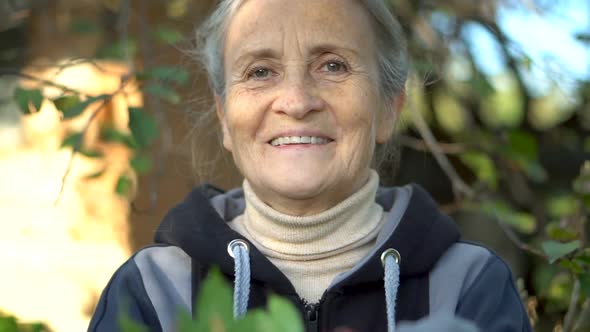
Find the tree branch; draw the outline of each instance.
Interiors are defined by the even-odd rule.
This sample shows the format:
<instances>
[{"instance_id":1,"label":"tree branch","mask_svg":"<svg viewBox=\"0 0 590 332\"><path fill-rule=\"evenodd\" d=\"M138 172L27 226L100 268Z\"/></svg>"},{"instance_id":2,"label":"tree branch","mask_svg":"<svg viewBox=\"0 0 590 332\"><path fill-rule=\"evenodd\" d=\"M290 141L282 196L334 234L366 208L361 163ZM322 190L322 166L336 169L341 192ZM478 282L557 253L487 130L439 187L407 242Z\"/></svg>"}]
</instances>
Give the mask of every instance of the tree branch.
<instances>
[{"instance_id":1,"label":"tree branch","mask_svg":"<svg viewBox=\"0 0 590 332\"><path fill-rule=\"evenodd\" d=\"M417 139L406 135L400 135L398 138L401 145L419 151L430 151L428 146L424 140ZM452 155L466 152L468 148L465 144L449 143L444 143L438 142L439 147L443 153Z\"/></svg>"},{"instance_id":2,"label":"tree branch","mask_svg":"<svg viewBox=\"0 0 590 332\"><path fill-rule=\"evenodd\" d=\"M88 130L93 121L112 99L114 96L123 91L123 90L129 81L129 76L124 76L121 80L121 82L117 90L101 101L100 105L99 105L93 110L84 127L81 132L82 136L76 143L73 148L65 171L62 177L62 179L59 192L54 202L54 206L58 205L61 197L62 197L65 186L66 181L71 171L72 166L75 155L80 149L82 145L84 135Z\"/></svg>"},{"instance_id":3,"label":"tree branch","mask_svg":"<svg viewBox=\"0 0 590 332\"><path fill-rule=\"evenodd\" d=\"M584 324L589 322L585 321L590 315L590 299L587 298L582 305L582 310L578 316L576 322L573 327L573 331L575 331L582 327L583 323Z\"/></svg>"},{"instance_id":4,"label":"tree branch","mask_svg":"<svg viewBox=\"0 0 590 332\"><path fill-rule=\"evenodd\" d=\"M463 196L471 198L474 196L474 192L460 177L446 156L424 119L422 115L415 106L412 98L408 98L409 102L408 104L413 121L417 129L424 140L425 143L439 165L451 181L454 194L457 199Z\"/></svg>"},{"instance_id":5,"label":"tree branch","mask_svg":"<svg viewBox=\"0 0 590 332\"><path fill-rule=\"evenodd\" d=\"M83 96L87 96L85 94L79 91L57 83L22 72L15 69L7 68L0 68L0 77L5 76L15 76L34 81L42 84L42 85L54 87L59 89L65 92L68 92Z\"/></svg>"},{"instance_id":6,"label":"tree branch","mask_svg":"<svg viewBox=\"0 0 590 332\"><path fill-rule=\"evenodd\" d=\"M568 310L564 319L563 332L569 332L573 323L574 323L574 318L576 314L578 303L580 292L580 280L576 279L573 286L569 305Z\"/></svg>"},{"instance_id":7,"label":"tree branch","mask_svg":"<svg viewBox=\"0 0 590 332\"><path fill-rule=\"evenodd\" d=\"M535 256L539 257L545 260L549 259L546 255L537 249L527 244L520 240L520 239L509 226L506 225L500 220L496 217L493 218L493 220L501 229L512 243L520 249Z\"/></svg>"}]
</instances>

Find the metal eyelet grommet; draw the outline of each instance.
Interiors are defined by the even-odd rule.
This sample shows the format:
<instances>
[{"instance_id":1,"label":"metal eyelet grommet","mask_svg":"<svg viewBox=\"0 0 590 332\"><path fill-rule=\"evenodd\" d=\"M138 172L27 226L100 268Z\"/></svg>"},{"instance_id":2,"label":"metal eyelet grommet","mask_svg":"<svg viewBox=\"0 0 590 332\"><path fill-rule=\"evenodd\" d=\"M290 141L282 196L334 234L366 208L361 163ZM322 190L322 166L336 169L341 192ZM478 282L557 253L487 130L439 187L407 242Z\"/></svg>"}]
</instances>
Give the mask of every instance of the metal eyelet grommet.
<instances>
[{"instance_id":1,"label":"metal eyelet grommet","mask_svg":"<svg viewBox=\"0 0 590 332\"><path fill-rule=\"evenodd\" d=\"M246 241L245 241L241 239L235 239L230 242L227 247L228 254L233 258L235 258L233 251L233 249L237 246L242 246L245 248L246 252L249 252L249 247Z\"/></svg>"},{"instance_id":2,"label":"metal eyelet grommet","mask_svg":"<svg viewBox=\"0 0 590 332\"><path fill-rule=\"evenodd\" d=\"M387 256L392 255L394 258L397 264L399 265L401 261L401 256L399 252L395 249L391 248L389 248L382 253L381 258L382 265L385 266L385 260Z\"/></svg>"}]
</instances>

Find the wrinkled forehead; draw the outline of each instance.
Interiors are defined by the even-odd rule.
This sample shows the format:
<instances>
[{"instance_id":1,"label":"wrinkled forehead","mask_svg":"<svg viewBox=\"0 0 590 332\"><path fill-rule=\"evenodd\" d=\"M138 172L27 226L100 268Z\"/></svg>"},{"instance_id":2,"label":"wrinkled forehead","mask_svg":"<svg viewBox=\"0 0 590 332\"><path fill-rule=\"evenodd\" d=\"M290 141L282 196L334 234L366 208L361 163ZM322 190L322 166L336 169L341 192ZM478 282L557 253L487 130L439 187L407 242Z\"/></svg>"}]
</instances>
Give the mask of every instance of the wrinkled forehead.
<instances>
[{"instance_id":1,"label":"wrinkled forehead","mask_svg":"<svg viewBox=\"0 0 590 332\"><path fill-rule=\"evenodd\" d=\"M225 43L225 50L226 56L232 56L228 53L242 53L243 49L249 49L259 47L290 47L294 46L305 47L315 43L334 45L357 50L371 50L374 44L371 18L359 0L244 0L238 3L233 16L228 26Z\"/></svg>"}]
</instances>

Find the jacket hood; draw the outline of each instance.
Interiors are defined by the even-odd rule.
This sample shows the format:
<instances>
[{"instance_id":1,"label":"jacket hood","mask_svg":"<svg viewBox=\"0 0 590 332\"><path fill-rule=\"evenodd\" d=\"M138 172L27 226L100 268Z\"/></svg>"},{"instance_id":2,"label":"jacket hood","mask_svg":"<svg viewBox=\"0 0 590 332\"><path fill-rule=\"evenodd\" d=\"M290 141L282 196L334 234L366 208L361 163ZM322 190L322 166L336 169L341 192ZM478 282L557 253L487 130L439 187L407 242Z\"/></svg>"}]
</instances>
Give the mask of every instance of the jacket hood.
<instances>
[{"instance_id":1,"label":"jacket hood","mask_svg":"<svg viewBox=\"0 0 590 332\"><path fill-rule=\"evenodd\" d=\"M418 185L413 184L404 187L380 188L377 193L376 201L389 214L388 219L371 253L343 278L337 278L330 288L383 281L383 269L380 256L382 252L389 248L395 248L401 254L400 277L402 281L406 278L427 274L448 248L460 238L457 227L449 217L440 212L436 204L427 192ZM231 229L226 223L243 212L245 204L242 189L235 189L226 193L208 184L194 189L183 202L171 210L164 219L156 232L155 243L179 246L194 260L205 266L218 266L226 275L233 275L234 263L227 250L227 246L232 240L242 239L249 243L247 239ZM288 279L261 253L252 244L250 247L252 281L268 284L279 293L288 294L296 293Z\"/></svg>"}]
</instances>

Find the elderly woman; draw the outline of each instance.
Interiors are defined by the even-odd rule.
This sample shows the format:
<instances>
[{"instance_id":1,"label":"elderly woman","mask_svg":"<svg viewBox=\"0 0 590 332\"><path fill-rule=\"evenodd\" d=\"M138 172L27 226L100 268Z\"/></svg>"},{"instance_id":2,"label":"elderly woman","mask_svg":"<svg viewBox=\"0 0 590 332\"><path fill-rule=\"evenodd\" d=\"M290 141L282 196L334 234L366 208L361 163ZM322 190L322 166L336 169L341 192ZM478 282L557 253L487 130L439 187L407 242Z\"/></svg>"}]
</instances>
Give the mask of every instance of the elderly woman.
<instances>
[{"instance_id":1,"label":"elderly woman","mask_svg":"<svg viewBox=\"0 0 590 332\"><path fill-rule=\"evenodd\" d=\"M223 145L244 177L243 187L225 193L208 186L198 188L168 214L156 233L155 245L140 250L117 271L101 297L89 331L117 331L117 315L121 309L154 331L173 331L178 311L199 311L192 306L203 276L211 266L218 266L235 284L235 316L239 318L250 308L264 306L269 293L276 293L291 300L300 309L307 331L332 331L341 326L357 331L393 331L397 326L398 331L531 331L530 326L508 267L497 255L480 246L463 242L454 223L438 209L428 194L416 185L392 188L379 187L379 174L370 167L377 147L389 143L404 102L404 87L407 71L405 46L398 23L383 0L223 0L199 31L202 60L209 76L214 95L216 112L223 132Z\"/></svg>"}]
</instances>

